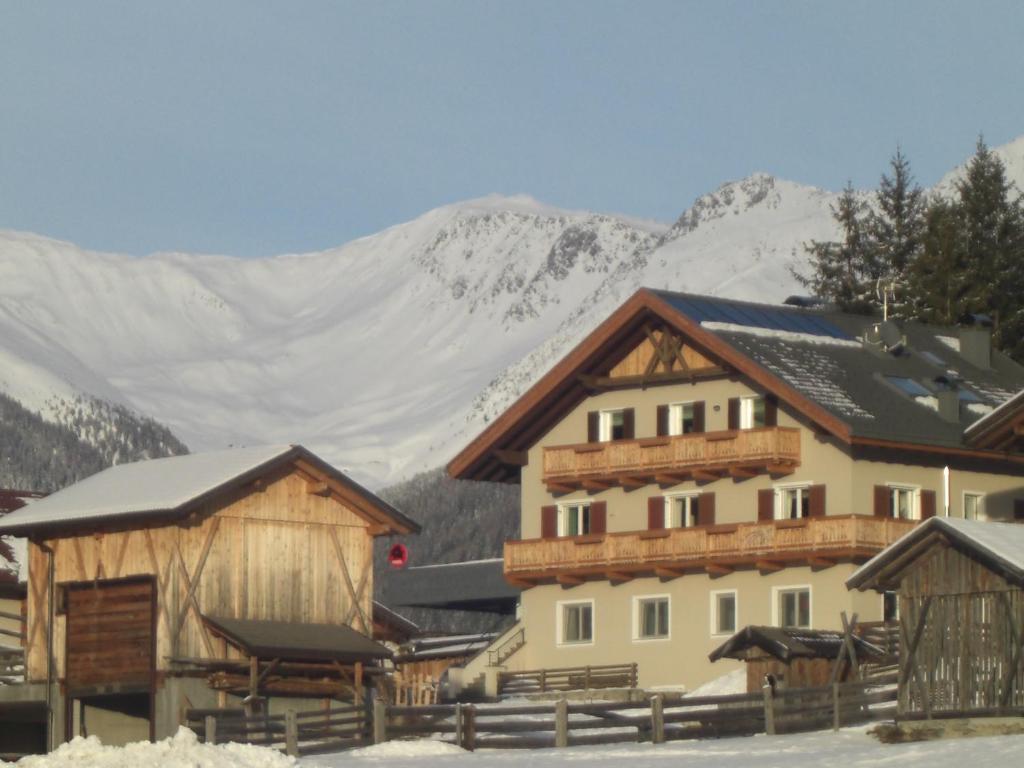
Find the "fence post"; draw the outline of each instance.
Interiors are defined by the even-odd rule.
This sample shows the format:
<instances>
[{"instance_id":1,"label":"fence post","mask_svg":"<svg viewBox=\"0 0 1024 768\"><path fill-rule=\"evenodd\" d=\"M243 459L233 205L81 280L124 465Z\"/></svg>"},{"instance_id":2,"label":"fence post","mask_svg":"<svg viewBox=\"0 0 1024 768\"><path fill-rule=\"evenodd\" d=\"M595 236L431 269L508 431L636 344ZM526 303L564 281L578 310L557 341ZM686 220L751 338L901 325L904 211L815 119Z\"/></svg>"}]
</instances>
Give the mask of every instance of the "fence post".
<instances>
[{"instance_id":1,"label":"fence post","mask_svg":"<svg viewBox=\"0 0 1024 768\"><path fill-rule=\"evenodd\" d=\"M215 716L207 715L205 718L205 743L210 744L217 744L217 737L216 733L217 729L217 721Z\"/></svg>"},{"instance_id":2,"label":"fence post","mask_svg":"<svg viewBox=\"0 0 1024 768\"><path fill-rule=\"evenodd\" d=\"M286 754L293 757L299 757L298 742L298 732L296 712L294 709L290 709L285 712L285 732Z\"/></svg>"},{"instance_id":3,"label":"fence post","mask_svg":"<svg viewBox=\"0 0 1024 768\"><path fill-rule=\"evenodd\" d=\"M546 669L541 669L540 672L540 684L541 692L546 692Z\"/></svg>"},{"instance_id":4,"label":"fence post","mask_svg":"<svg viewBox=\"0 0 1024 768\"><path fill-rule=\"evenodd\" d=\"M387 741L387 705L382 699L375 699L373 703L373 740L375 744L383 743Z\"/></svg>"},{"instance_id":5,"label":"fence post","mask_svg":"<svg viewBox=\"0 0 1024 768\"><path fill-rule=\"evenodd\" d=\"M775 735L775 726L774 693L772 687L766 685L763 689L765 723L765 727L767 735Z\"/></svg>"},{"instance_id":6,"label":"fence post","mask_svg":"<svg viewBox=\"0 0 1024 768\"><path fill-rule=\"evenodd\" d=\"M657 744L664 743L665 739L663 705L663 694L657 694L651 697L651 737L652 743Z\"/></svg>"},{"instance_id":7,"label":"fence post","mask_svg":"<svg viewBox=\"0 0 1024 768\"><path fill-rule=\"evenodd\" d=\"M638 686L638 665L635 661L631 666L630 686L628 687L635 688Z\"/></svg>"},{"instance_id":8,"label":"fence post","mask_svg":"<svg viewBox=\"0 0 1024 768\"><path fill-rule=\"evenodd\" d=\"M591 668L588 664L587 666L585 666L584 690L589 690L591 686Z\"/></svg>"},{"instance_id":9,"label":"fence post","mask_svg":"<svg viewBox=\"0 0 1024 768\"><path fill-rule=\"evenodd\" d=\"M556 702L555 709L555 746L560 748L568 746L568 702L565 698L561 698Z\"/></svg>"},{"instance_id":10,"label":"fence post","mask_svg":"<svg viewBox=\"0 0 1024 768\"><path fill-rule=\"evenodd\" d=\"M833 730L838 731L841 726L840 695L840 684L836 682L832 684L833 721Z\"/></svg>"},{"instance_id":11,"label":"fence post","mask_svg":"<svg viewBox=\"0 0 1024 768\"><path fill-rule=\"evenodd\" d=\"M455 742L457 746L464 748L463 714L463 704L460 702L456 702L454 715L455 725Z\"/></svg>"},{"instance_id":12,"label":"fence post","mask_svg":"<svg viewBox=\"0 0 1024 768\"><path fill-rule=\"evenodd\" d=\"M475 706L471 704L464 708L462 713L464 721L463 726L463 735L464 741L463 748L469 751L475 751L476 741L476 710Z\"/></svg>"}]
</instances>

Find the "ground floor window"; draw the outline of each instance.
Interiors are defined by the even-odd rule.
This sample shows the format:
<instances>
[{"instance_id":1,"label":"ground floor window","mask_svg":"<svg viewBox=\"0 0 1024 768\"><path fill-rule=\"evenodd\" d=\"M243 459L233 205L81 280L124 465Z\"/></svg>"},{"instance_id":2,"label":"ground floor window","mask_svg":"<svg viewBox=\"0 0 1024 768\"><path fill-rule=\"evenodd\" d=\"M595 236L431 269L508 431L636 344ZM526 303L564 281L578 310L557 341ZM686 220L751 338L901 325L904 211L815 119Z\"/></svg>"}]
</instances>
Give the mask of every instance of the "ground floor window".
<instances>
[{"instance_id":1,"label":"ground floor window","mask_svg":"<svg viewBox=\"0 0 1024 768\"><path fill-rule=\"evenodd\" d=\"M563 644L586 643L593 642L593 601L585 602L559 603L559 642Z\"/></svg>"},{"instance_id":2,"label":"ground floor window","mask_svg":"<svg viewBox=\"0 0 1024 768\"><path fill-rule=\"evenodd\" d=\"M728 591L716 591L711 593L712 623L712 634L719 635L730 635L736 632L737 622L737 593L733 590Z\"/></svg>"},{"instance_id":3,"label":"ground floor window","mask_svg":"<svg viewBox=\"0 0 1024 768\"><path fill-rule=\"evenodd\" d=\"M590 502L580 502L558 505L558 536L571 536L584 535L590 533L591 527Z\"/></svg>"},{"instance_id":4,"label":"ground floor window","mask_svg":"<svg viewBox=\"0 0 1024 768\"><path fill-rule=\"evenodd\" d=\"M636 622L634 635L635 639L664 639L669 637L669 596L654 596L634 599Z\"/></svg>"},{"instance_id":5,"label":"ground floor window","mask_svg":"<svg viewBox=\"0 0 1024 768\"><path fill-rule=\"evenodd\" d=\"M776 625L784 627L811 628L811 590L809 586L800 587L774 588L775 598Z\"/></svg>"}]
</instances>

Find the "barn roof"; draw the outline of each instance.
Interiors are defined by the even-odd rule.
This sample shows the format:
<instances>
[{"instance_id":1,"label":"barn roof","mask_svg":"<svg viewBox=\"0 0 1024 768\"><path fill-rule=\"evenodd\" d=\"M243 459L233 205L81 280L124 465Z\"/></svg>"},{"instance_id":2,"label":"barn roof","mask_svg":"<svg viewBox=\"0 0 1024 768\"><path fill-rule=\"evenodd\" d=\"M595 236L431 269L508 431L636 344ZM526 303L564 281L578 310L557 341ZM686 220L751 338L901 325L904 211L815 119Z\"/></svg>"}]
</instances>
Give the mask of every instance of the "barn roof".
<instances>
[{"instance_id":1,"label":"barn roof","mask_svg":"<svg viewBox=\"0 0 1024 768\"><path fill-rule=\"evenodd\" d=\"M731 637L708 656L712 662L722 658L745 659L749 651L756 648L777 659L787 663L795 658L816 658L833 659L838 656L843 644L843 633L838 631L762 626L747 626ZM858 656L881 656L883 651L854 634L853 640Z\"/></svg>"},{"instance_id":2,"label":"barn roof","mask_svg":"<svg viewBox=\"0 0 1024 768\"><path fill-rule=\"evenodd\" d=\"M912 562L934 546L951 546L973 557L1014 583L1024 586L1024 524L1000 523L952 518L934 517L917 526L863 565L848 578L846 584L849 589L891 589L897 586L902 573Z\"/></svg>"},{"instance_id":3,"label":"barn roof","mask_svg":"<svg viewBox=\"0 0 1024 768\"><path fill-rule=\"evenodd\" d=\"M471 610L499 613L512 613L521 590L509 585L504 576L502 558L493 558L473 561L412 567L391 572L386 579L385 593L382 599L390 605Z\"/></svg>"},{"instance_id":4,"label":"barn roof","mask_svg":"<svg viewBox=\"0 0 1024 768\"><path fill-rule=\"evenodd\" d=\"M0 533L28 535L39 531L162 516L184 515L212 497L244 485L281 466L296 463L324 477L340 495L360 513L386 526L390 532L408 533L420 530L418 525L387 503L300 445L278 445L240 448L147 460L113 466L4 516L0 523Z\"/></svg>"},{"instance_id":5,"label":"barn roof","mask_svg":"<svg viewBox=\"0 0 1024 768\"><path fill-rule=\"evenodd\" d=\"M348 626L263 620L236 619L204 615L204 619L209 626L250 656L312 661L327 660L346 662L369 661L392 657L388 649Z\"/></svg>"}]
</instances>

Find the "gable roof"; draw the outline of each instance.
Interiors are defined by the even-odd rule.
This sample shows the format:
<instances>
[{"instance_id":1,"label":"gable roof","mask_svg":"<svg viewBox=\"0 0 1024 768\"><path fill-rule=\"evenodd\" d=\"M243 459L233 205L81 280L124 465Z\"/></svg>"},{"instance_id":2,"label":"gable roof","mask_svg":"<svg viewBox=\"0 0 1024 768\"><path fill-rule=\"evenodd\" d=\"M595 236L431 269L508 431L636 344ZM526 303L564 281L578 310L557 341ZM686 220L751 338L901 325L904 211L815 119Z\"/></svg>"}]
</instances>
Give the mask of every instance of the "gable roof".
<instances>
[{"instance_id":1,"label":"gable roof","mask_svg":"<svg viewBox=\"0 0 1024 768\"><path fill-rule=\"evenodd\" d=\"M926 450L974 452L963 440L963 427L1024 389L1024 369L995 352L991 369L980 369L959 354L957 330L906 322L901 329L910 350L896 357L862 341L877 318L825 310L761 304L641 288L569 353L450 462L447 469L453 477L486 480L517 480L508 457L526 450L555 423L590 394L580 375L611 367L643 336L643 325L657 319L680 334L702 354L778 398L825 431L845 442ZM889 376L931 383L953 368L974 400L961 410L961 422L945 421L935 409L935 398L913 399L902 393ZM1024 456L1001 456L1024 463Z\"/></svg>"},{"instance_id":2,"label":"gable roof","mask_svg":"<svg viewBox=\"0 0 1024 768\"><path fill-rule=\"evenodd\" d=\"M919 556L936 544L950 545L970 555L1012 582L1024 587L1024 525L1015 523L999 523L955 518L933 517L913 529L863 565L846 580L848 589L888 589L896 586L903 571Z\"/></svg>"},{"instance_id":3,"label":"gable roof","mask_svg":"<svg viewBox=\"0 0 1024 768\"><path fill-rule=\"evenodd\" d=\"M147 460L113 466L4 516L0 522L0 533L25 535L77 526L127 522L163 516L178 517L185 515L213 497L251 482L279 467L294 464L320 477L360 515L384 526L392 533L418 532L419 526L396 509L298 444L240 448Z\"/></svg>"},{"instance_id":4,"label":"gable roof","mask_svg":"<svg viewBox=\"0 0 1024 768\"><path fill-rule=\"evenodd\" d=\"M1009 446L1016 442L1024 443L1024 389L1018 394L972 424L964 432L965 441L972 446L997 448Z\"/></svg>"},{"instance_id":5,"label":"gable roof","mask_svg":"<svg viewBox=\"0 0 1024 768\"><path fill-rule=\"evenodd\" d=\"M382 600L390 605L416 607L441 608L513 614L520 590L510 585L504 578L502 558L491 559L411 567L389 572Z\"/></svg>"},{"instance_id":6,"label":"gable roof","mask_svg":"<svg viewBox=\"0 0 1024 768\"><path fill-rule=\"evenodd\" d=\"M721 658L746 659L749 651L756 648L777 659L787 663L796 658L814 658L835 659L843 647L844 635L841 631L759 626L747 626L732 636L708 656L712 662ZM878 657L884 655L883 651L855 634L852 638L858 657Z\"/></svg>"}]
</instances>

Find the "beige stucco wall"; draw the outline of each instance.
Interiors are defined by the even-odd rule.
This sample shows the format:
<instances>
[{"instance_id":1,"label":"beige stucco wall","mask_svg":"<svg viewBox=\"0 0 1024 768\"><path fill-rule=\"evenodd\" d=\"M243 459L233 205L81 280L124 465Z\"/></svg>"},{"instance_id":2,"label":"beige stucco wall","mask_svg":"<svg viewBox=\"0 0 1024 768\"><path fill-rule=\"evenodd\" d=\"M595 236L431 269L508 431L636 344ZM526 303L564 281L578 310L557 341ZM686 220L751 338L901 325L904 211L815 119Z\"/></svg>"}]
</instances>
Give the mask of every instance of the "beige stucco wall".
<instances>
[{"instance_id":1,"label":"beige stucco wall","mask_svg":"<svg viewBox=\"0 0 1024 768\"><path fill-rule=\"evenodd\" d=\"M756 571L738 571L717 579L698 573L664 582L656 577L640 578L614 587L604 580L567 588L556 585L537 586L522 593L522 612L527 644L507 662L510 669L530 669L637 662L640 686L680 685L691 689L739 666L739 662L724 660L711 664L707 655L729 637L712 634L712 592L735 590L737 598L737 626L773 624L774 589L810 585L812 627L841 629L840 612L858 613L860 620L873 621L881 619L881 597L875 593L847 592L844 583L856 566L844 564L816 572L807 567L794 567L763 576ZM594 604L594 638L592 643L560 645L556 633L557 618L562 602L590 601ZM634 598L668 595L670 635L666 640L635 640Z\"/></svg>"}]
</instances>

